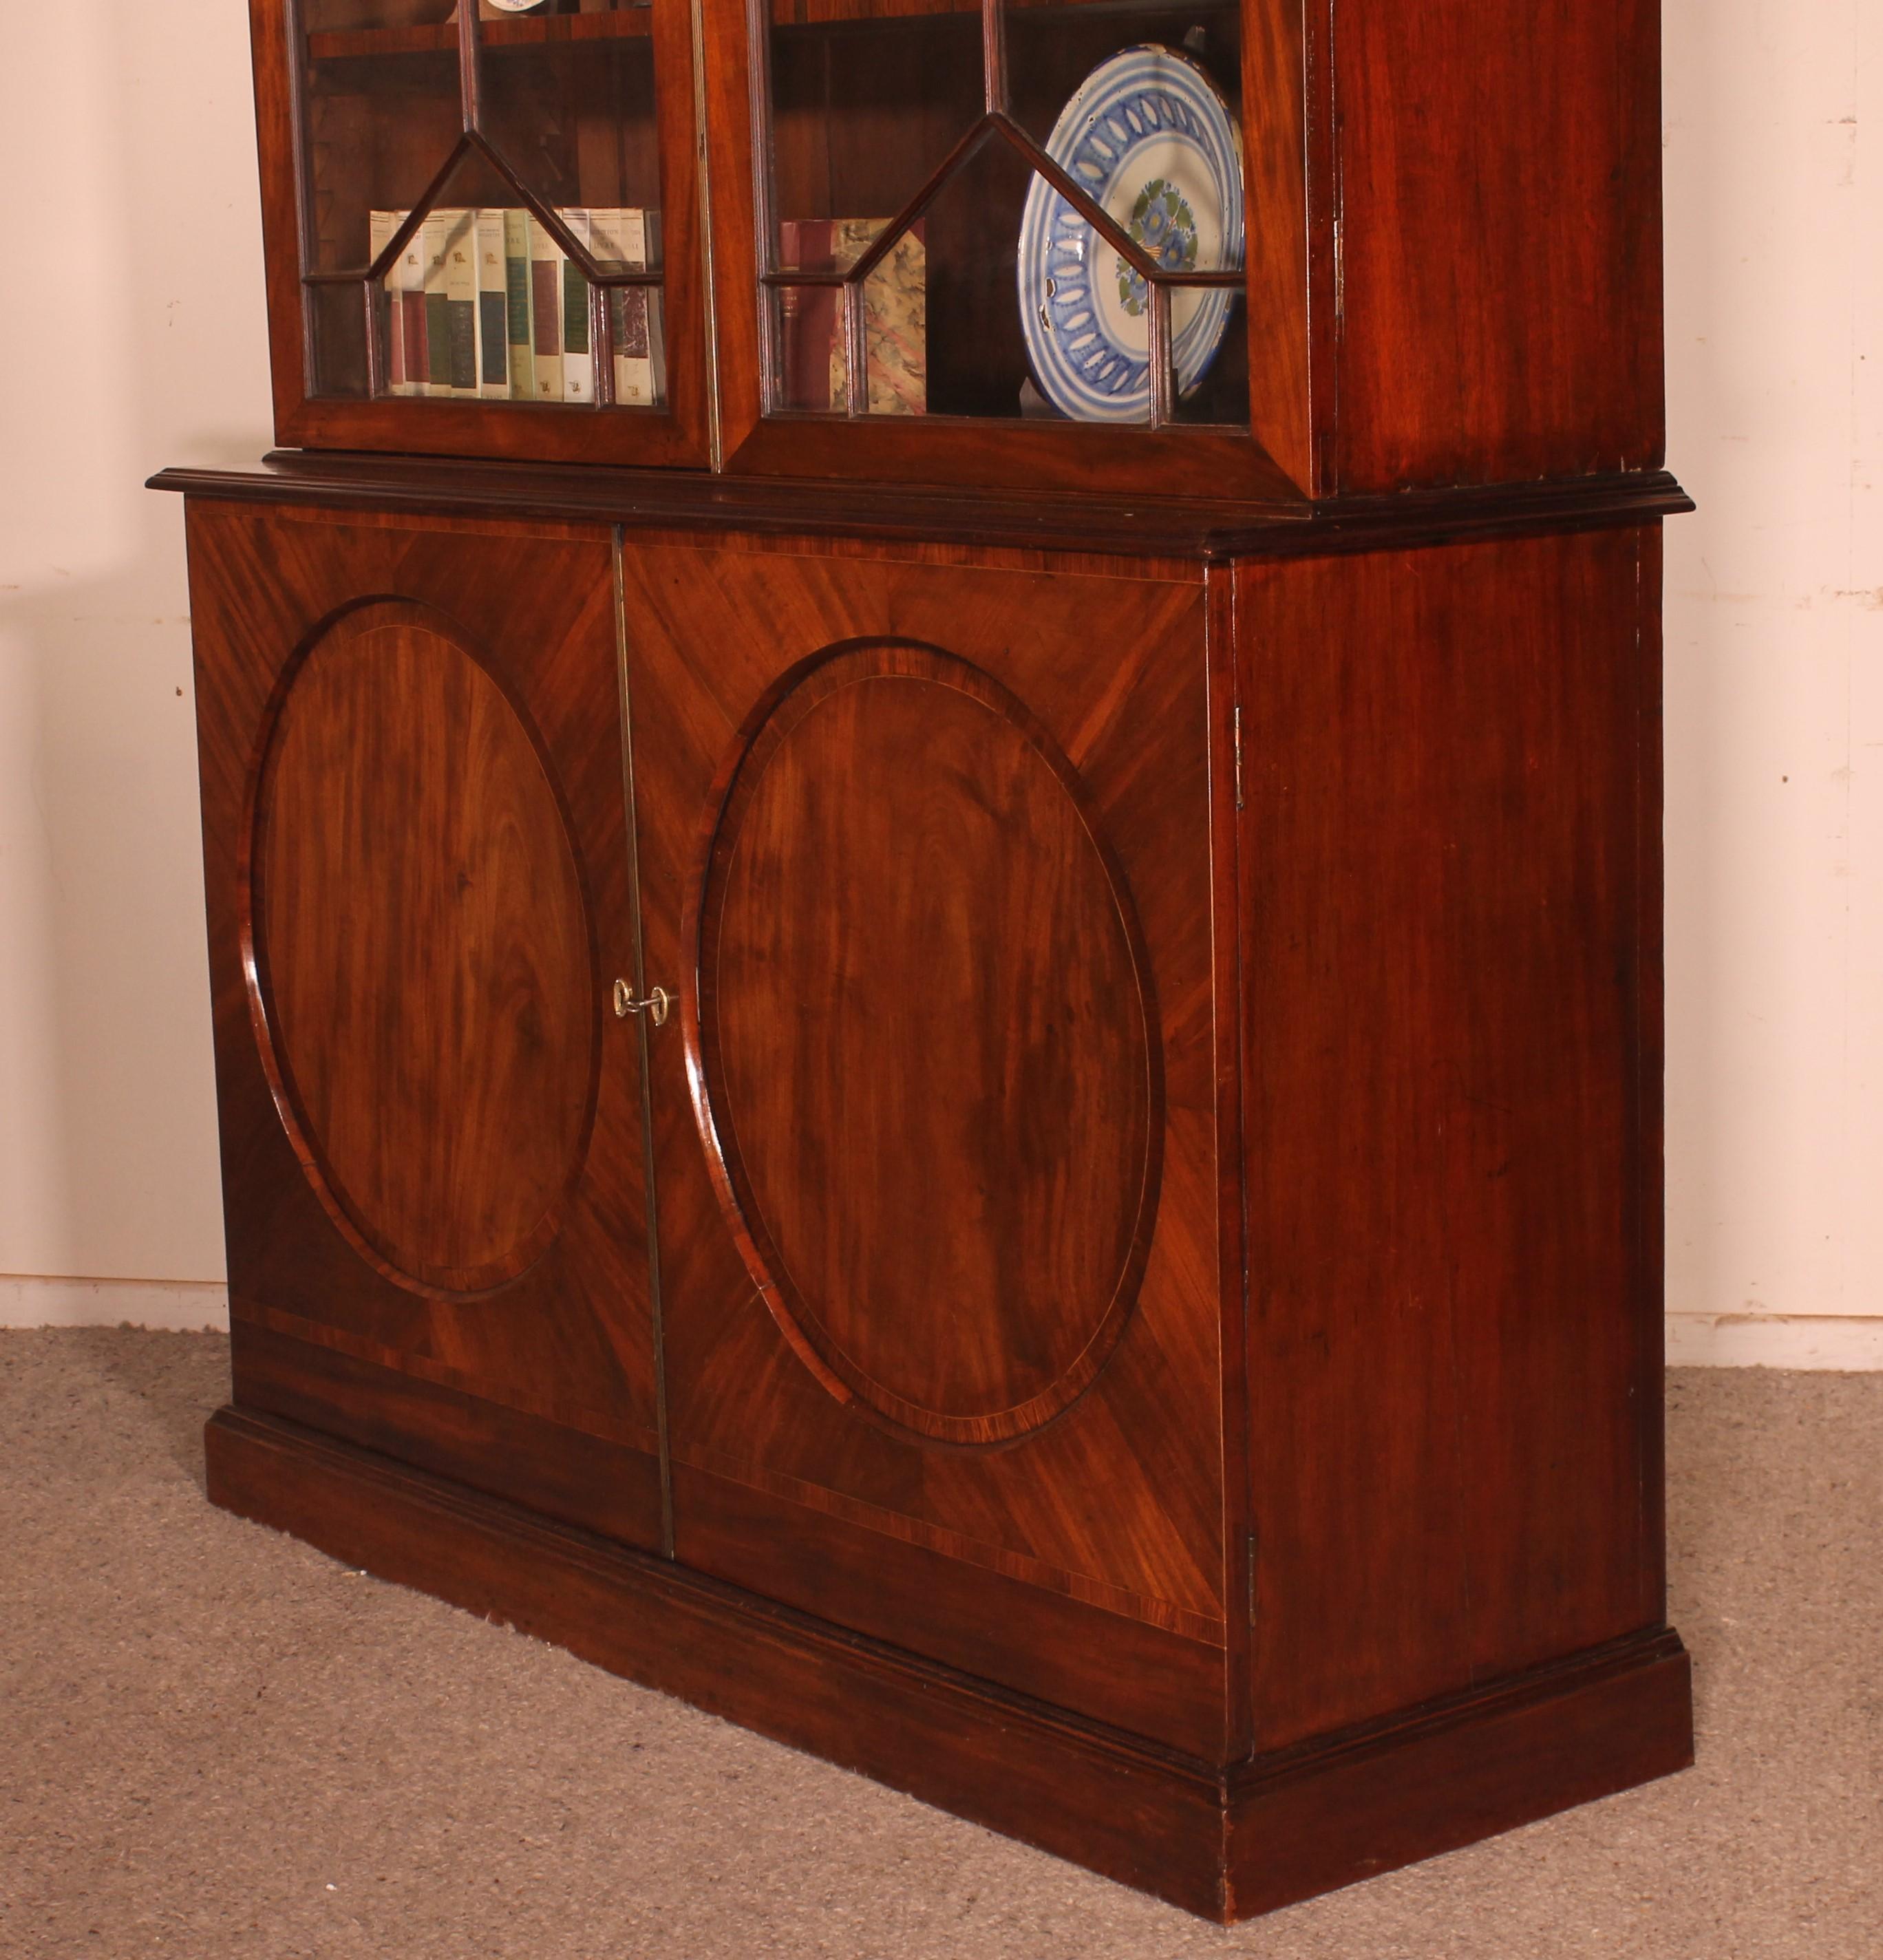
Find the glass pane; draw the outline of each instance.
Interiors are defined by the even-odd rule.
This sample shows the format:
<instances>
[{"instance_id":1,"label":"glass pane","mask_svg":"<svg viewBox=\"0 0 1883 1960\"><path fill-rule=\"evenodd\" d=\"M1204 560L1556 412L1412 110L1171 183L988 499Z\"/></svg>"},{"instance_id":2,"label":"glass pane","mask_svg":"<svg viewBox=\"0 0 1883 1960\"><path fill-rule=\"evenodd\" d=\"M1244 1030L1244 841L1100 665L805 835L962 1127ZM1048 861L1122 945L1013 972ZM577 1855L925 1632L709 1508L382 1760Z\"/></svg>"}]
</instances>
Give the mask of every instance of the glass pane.
<instances>
[{"instance_id":1,"label":"glass pane","mask_svg":"<svg viewBox=\"0 0 1883 1960\"><path fill-rule=\"evenodd\" d=\"M925 227L919 222L895 242L884 259L863 282L862 304L869 413L921 414L927 410ZM781 407L819 412L848 411L847 295L843 288L787 286L778 301L784 377ZM841 271L850 269L886 228L886 220L784 221L784 250L796 269Z\"/></svg>"},{"instance_id":2,"label":"glass pane","mask_svg":"<svg viewBox=\"0 0 1883 1960\"><path fill-rule=\"evenodd\" d=\"M364 396L367 384L366 321L360 285L348 284L313 287L308 289L308 323L312 355L316 373L322 377L322 393L351 396Z\"/></svg>"},{"instance_id":3,"label":"glass pane","mask_svg":"<svg viewBox=\"0 0 1883 1960\"><path fill-rule=\"evenodd\" d=\"M1010 98L1015 117L1068 176L1154 263L1173 273L1216 272L1242 263L1242 189L1239 117L1240 8L1231 4L1201 8L1010 7L1005 17ZM1069 199L1042 191L1029 207L1020 240L1019 275L1035 384L1051 410L1074 419L1112 423L1143 421L1149 412L1151 298L1146 279ZM1175 420L1192 419L1185 405L1223 360L1235 295L1229 291L1176 288L1170 294Z\"/></svg>"},{"instance_id":4,"label":"glass pane","mask_svg":"<svg viewBox=\"0 0 1883 1960\"><path fill-rule=\"evenodd\" d=\"M1051 136L1074 100L1103 65L1127 53L1156 48L1195 68L1220 98L1233 123L1240 124L1241 15L1239 0L1203 0L1203 4L1135 5L1063 4L1063 0L1027 5L1027 0L1007 0L1004 15L1010 113L1030 135L1050 149Z\"/></svg>"},{"instance_id":5,"label":"glass pane","mask_svg":"<svg viewBox=\"0 0 1883 1960\"><path fill-rule=\"evenodd\" d=\"M593 288L553 231L524 206L495 202L476 205L441 202L412 230L384 278L379 322L382 393L425 399L502 401L542 406L654 407L665 400L664 350L659 288ZM332 323L314 342L316 393L356 396L367 393L364 314L358 283L312 285L318 319ZM646 258L647 246L631 212L558 208L564 229L606 270L628 268ZM477 189L495 199L507 189L486 164L472 158L447 184L447 197ZM373 255L395 243L409 215L402 210L376 210L369 215Z\"/></svg>"},{"instance_id":6,"label":"glass pane","mask_svg":"<svg viewBox=\"0 0 1883 1960\"><path fill-rule=\"evenodd\" d=\"M439 29L437 46L390 53L373 46L383 30L310 34L310 49L336 43L343 51L310 57L307 72L307 154L311 270L363 269L368 258L370 213L375 207L409 210L416 205L452 154L461 136L460 91L455 30Z\"/></svg>"},{"instance_id":7,"label":"glass pane","mask_svg":"<svg viewBox=\"0 0 1883 1960\"><path fill-rule=\"evenodd\" d=\"M631 208L652 216L657 264L660 170L650 9L643 5L555 22L555 27L584 30L582 40L525 42L499 37L502 29L494 25L486 33L480 126L482 134L528 189L549 205L575 208ZM610 37L598 38L590 30L606 29Z\"/></svg>"},{"instance_id":8,"label":"glass pane","mask_svg":"<svg viewBox=\"0 0 1883 1960\"><path fill-rule=\"evenodd\" d=\"M809 262L795 256L799 235L785 228L810 221L845 224L892 217L908 203L983 113L981 37L978 14L937 12L806 25L779 22L771 33L772 209L781 234L773 240L780 269L809 269ZM784 0L778 12L798 11L802 0Z\"/></svg>"},{"instance_id":9,"label":"glass pane","mask_svg":"<svg viewBox=\"0 0 1883 1960\"><path fill-rule=\"evenodd\" d=\"M984 49L979 11L946 0L774 0L768 49L771 109L768 372L773 411L1056 418L1140 426L1151 417L1147 281L1077 204L1028 163L1029 142L1060 168L1153 263L1175 275L1235 270L1242 263L1243 198L1239 124L1241 18L1238 2L1002 0L997 47ZM1246 352L1236 291L1172 288L1173 421L1246 425ZM789 275L854 266L899 215L919 204L919 215L861 288L801 284ZM856 334L867 348L867 373L850 385L848 350Z\"/></svg>"},{"instance_id":10,"label":"glass pane","mask_svg":"<svg viewBox=\"0 0 1883 1960\"><path fill-rule=\"evenodd\" d=\"M1196 295L1173 292L1173 320L1181 384L1173 394L1175 421L1185 424L1248 427L1249 423L1249 342L1245 299L1241 292ZM1199 332L1198 345L1187 355L1184 325L1185 301L1205 298L1222 310L1221 325L1206 334ZM1217 352L1209 356L1208 347L1213 343ZM1208 357L1199 371L1191 371Z\"/></svg>"},{"instance_id":11,"label":"glass pane","mask_svg":"<svg viewBox=\"0 0 1883 1960\"><path fill-rule=\"evenodd\" d=\"M571 243L600 273L658 271L662 256L650 8L616 0L543 0L534 8L480 0L480 111L472 140L465 138L458 26L451 0L304 0L309 272L359 274L394 245L415 211L432 202L386 274L377 321L379 392L402 397L653 409L666 398L662 301L659 285L592 288ZM314 392L355 396L369 391L367 314L358 283L310 285ZM520 183L560 219L560 229L529 212Z\"/></svg>"}]
</instances>

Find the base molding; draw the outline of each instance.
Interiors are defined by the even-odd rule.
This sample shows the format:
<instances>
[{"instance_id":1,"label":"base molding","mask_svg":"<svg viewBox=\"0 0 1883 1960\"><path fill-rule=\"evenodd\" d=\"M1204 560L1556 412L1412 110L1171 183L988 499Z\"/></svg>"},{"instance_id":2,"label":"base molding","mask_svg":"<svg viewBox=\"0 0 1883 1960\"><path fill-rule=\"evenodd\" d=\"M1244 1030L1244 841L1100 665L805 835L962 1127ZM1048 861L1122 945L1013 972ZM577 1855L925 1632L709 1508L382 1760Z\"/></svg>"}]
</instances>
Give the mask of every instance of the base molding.
<instances>
[{"instance_id":1,"label":"base molding","mask_svg":"<svg viewBox=\"0 0 1883 1960\"><path fill-rule=\"evenodd\" d=\"M1883 1370L1883 1315L1784 1315L1748 1312L1717 1314L1670 1311L1665 1325L1668 1367L1761 1367L1779 1370L1863 1372Z\"/></svg>"},{"instance_id":2,"label":"base molding","mask_svg":"<svg viewBox=\"0 0 1883 1960\"><path fill-rule=\"evenodd\" d=\"M617 1673L1224 1923L1272 1909L1675 1771L1693 1759L1688 1659L1676 1634L1660 1628L1378 1724L1223 1768L1175 1754L690 1571L274 1418L224 1407L205 1428L208 1494L222 1508L290 1532L340 1559L558 1644Z\"/></svg>"},{"instance_id":3,"label":"base molding","mask_svg":"<svg viewBox=\"0 0 1883 1960\"><path fill-rule=\"evenodd\" d=\"M0 1274L0 1328L70 1328L126 1325L151 1331L196 1332L225 1331L229 1325L228 1288L224 1283L101 1278Z\"/></svg>"}]
</instances>

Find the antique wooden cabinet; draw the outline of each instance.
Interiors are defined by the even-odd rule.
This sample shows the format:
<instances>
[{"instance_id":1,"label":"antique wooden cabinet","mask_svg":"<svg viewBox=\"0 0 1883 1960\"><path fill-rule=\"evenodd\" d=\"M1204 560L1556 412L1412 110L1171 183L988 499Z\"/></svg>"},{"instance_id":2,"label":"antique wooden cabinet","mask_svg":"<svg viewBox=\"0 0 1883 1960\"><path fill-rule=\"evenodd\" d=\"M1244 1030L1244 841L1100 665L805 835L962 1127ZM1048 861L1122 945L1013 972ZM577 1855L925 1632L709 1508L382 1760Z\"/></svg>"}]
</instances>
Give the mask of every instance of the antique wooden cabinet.
<instances>
[{"instance_id":1,"label":"antique wooden cabinet","mask_svg":"<svg viewBox=\"0 0 1883 1960\"><path fill-rule=\"evenodd\" d=\"M278 441L254 470L166 470L186 499L235 1379L207 1435L214 1500L1209 1916L1253 1914L1678 1768L1692 1749L1687 1659L1664 1614L1660 1401L1659 521L1687 504L1661 466L1657 11L1649 0L661 0L529 12L438 0L254 0L253 21ZM452 240L506 262L453 288Z\"/></svg>"}]
</instances>

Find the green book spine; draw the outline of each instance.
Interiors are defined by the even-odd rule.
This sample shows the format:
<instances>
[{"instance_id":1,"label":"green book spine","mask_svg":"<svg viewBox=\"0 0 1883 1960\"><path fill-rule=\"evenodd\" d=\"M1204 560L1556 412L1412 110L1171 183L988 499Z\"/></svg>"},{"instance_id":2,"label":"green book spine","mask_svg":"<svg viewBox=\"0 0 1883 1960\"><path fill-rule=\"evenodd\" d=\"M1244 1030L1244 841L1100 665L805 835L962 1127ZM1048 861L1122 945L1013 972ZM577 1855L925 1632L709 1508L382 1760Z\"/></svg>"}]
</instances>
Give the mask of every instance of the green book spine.
<instances>
[{"instance_id":1,"label":"green book spine","mask_svg":"<svg viewBox=\"0 0 1883 1960\"><path fill-rule=\"evenodd\" d=\"M590 289L586 278L575 262L565 259L562 266L562 324L565 380L564 399L590 406L596 399L590 321ZM585 247L593 244L590 214L586 208L574 208L560 214L577 240Z\"/></svg>"},{"instance_id":2,"label":"green book spine","mask_svg":"<svg viewBox=\"0 0 1883 1960\"><path fill-rule=\"evenodd\" d=\"M447 213L434 210L424 221L425 257L425 296L427 393L434 396L448 396L452 393L450 307L446 285L446 253L450 228Z\"/></svg>"},{"instance_id":3,"label":"green book spine","mask_svg":"<svg viewBox=\"0 0 1883 1960\"><path fill-rule=\"evenodd\" d=\"M509 375L506 255L504 212L499 208L479 209L474 218L478 287L476 342L479 394L485 398L507 399L510 393Z\"/></svg>"},{"instance_id":4,"label":"green book spine","mask_svg":"<svg viewBox=\"0 0 1883 1960\"><path fill-rule=\"evenodd\" d=\"M533 396L534 346L530 287L529 214L523 208L510 208L503 212L505 256L509 393L514 399L528 400Z\"/></svg>"},{"instance_id":5,"label":"green book spine","mask_svg":"<svg viewBox=\"0 0 1883 1960\"><path fill-rule=\"evenodd\" d=\"M444 283L449 313L449 377L450 393L455 396L476 396L480 392L477 352L478 277L475 209L455 208L447 212Z\"/></svg>"}]
</instances>

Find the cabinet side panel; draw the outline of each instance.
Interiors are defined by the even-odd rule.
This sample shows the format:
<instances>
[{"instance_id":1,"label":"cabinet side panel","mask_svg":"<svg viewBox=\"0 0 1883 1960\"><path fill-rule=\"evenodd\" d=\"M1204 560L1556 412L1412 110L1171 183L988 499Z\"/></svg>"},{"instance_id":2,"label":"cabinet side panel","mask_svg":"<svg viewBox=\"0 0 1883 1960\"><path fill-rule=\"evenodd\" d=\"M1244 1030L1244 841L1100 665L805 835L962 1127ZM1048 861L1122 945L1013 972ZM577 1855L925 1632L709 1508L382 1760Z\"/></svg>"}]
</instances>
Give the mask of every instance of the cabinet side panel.
<instances>
[{"instance_id":1,"label":"cabinet side panel","mask_svg":"<svg viewBox=\"0 0 1883 1960\"><path fill-rule=\"evenodd\" d=\"M1255 1684L1257 1744L1267 1748L1380 1714L1657 1623L1661 1614L1658 1514L1647 1486L1658 1473L1659 919L1652 914L1656 680L1643 534L1614 532L1242 569L1236 612L1246 739L1242 864L1251 1271L1251 1453L1258 1554Z\"/></svg>"},{"instance_id":2,"label":"cabinet side panel","mask_svg":"<svg viewBox=\"0 0 1883 1960\"><path fill-rule=\"evenodd\" d=\"M1544 0L1522 8L1482 0L1337 5L1332 49L1338 142L1339 307L1338 483L1342 490L1506 480L1659 466L1662 453L1659 8L1649 0Z\"/></svg>"}]
</instances>

